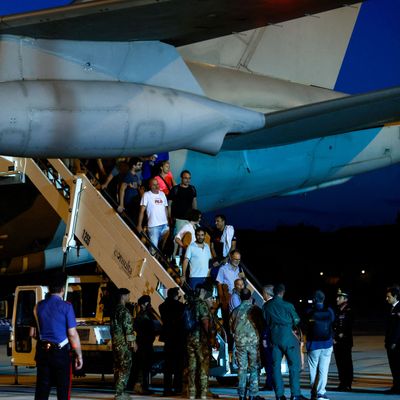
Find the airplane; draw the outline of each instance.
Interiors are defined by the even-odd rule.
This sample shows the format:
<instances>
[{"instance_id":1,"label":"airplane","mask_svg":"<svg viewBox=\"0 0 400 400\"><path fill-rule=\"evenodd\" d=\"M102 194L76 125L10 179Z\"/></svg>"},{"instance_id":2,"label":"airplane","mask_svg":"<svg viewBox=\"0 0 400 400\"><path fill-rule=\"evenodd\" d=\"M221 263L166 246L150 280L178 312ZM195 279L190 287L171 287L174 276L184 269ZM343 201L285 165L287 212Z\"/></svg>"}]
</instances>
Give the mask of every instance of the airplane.
<instances>
[{"instance_id":1,"label":"airplane","mask_svg":"<svg viewBox=\"0 0 400 400\"><path fill-rule=\"evenodd\" d=\"M0 49L5 64L0 70L2 108L0 112L0 154L30 157L113 157L124 155L141 155L169 151L174 174L186 168L191 171L199 194L199 204L203 212L266 197L296 194L343 183L358 174L398 163L400 156L399 139L399 84L395 54L381 69L389 80L378 87L362 87L368 74L352 77L351 86L342 71L362 59L355 69L359 72L371 62L365 49L366 41L376 51L381 40L389 41L391 48L398 49L397 25L393 16L398 15L399 7L394 0L370 1L364 2L348 1L346 7L332 9L343 4L334 1L294 2L234 2L231 10L224 12L221 2L185 7L179 2L86 1L61 8L33 12L27 16L11 16L2 18ZM250 28L259 28L252 31L189 45L191 43ZM378 13L385 17L378 24Z\"/></svg>"}]
</instances>

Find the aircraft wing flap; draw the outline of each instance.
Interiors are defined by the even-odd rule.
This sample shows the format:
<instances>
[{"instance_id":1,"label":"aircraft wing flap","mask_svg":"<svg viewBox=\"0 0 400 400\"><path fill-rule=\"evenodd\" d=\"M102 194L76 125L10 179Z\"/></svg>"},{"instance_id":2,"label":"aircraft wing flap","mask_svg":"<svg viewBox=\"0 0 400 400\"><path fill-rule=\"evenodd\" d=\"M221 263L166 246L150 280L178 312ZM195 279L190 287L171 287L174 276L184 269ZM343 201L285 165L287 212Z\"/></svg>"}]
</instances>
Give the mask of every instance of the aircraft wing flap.
<instances>
[{"instance_id":1,"label":"aircraft wing flap","mask_svg":"<svg viewBox=\"0 0 400 400\"><path fill-rule=\"evenodd\" d=\"M257 149L289 144L312 139L381 126L400 121L400 86L392 88L371 92L365 94L349 96L337 99L311 104L277 112L265 114L266 123L264 128L244 134L232 134L226 136L222 150Z\"/></svg>"}]
</instances>

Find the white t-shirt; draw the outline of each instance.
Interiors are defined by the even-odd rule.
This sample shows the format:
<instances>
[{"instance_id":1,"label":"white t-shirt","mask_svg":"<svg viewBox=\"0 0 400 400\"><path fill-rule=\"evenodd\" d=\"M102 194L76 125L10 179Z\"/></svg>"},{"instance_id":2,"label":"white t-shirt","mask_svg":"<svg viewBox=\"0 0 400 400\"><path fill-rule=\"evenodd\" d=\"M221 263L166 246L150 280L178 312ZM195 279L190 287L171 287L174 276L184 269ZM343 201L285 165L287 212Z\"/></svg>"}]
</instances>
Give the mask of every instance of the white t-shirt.
<instances>
[{"instance_id":1,"label":"white t-shirt","mask_svg":"<svg viewBox=\"0 0 400 400\"><path fill-rule=\"evenodd\" d=\"M195 237L195 230L192 224L190 223L186 223L180 230L175 237L181 240L182 240L183 237L188 231L191 235L191 242L190 244L195 242L196 238Z\"/></svg>"},{"instance_id":2,"label":"white t-shirt","mask_svg":"<svg viewBox=\"0 0 400 400\"><path fill-rule=\"evenodd\" d=\"M146 207L146 211L148 219L148 227L153 227L168 224L166 213L166 207L168 206L168 202L165 195L161 190L157 195L150 191L146 191L141 200L140 205Z\"/></svg>"}]
</instances>

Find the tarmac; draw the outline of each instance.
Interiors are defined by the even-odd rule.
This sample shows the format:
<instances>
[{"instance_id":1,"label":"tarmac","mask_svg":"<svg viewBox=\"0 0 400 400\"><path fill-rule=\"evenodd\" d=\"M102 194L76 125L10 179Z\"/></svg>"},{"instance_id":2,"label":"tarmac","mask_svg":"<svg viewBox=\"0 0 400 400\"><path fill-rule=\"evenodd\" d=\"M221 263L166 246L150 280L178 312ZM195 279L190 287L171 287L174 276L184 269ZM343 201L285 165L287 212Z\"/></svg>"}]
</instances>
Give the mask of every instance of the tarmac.
<instances>
[{"instance_id":1,"label":"tarmac","mask_svg":"<svg viewBox=\"0 0 400 400\"><path fill-rule=\"evenodd\" d=\"M379 400L400 399L400 395L386 395L383 391L391 387L392 380L383 343L383 336L356 336L353 351L354 373L353 392L337 392L333 390L338 384L338 379L334 356L332 358L327 389L327 395L332 400ZM0 397L15 400L30 399L34 397L36 369L19 368L19 385L14 384L15 378L14 369L10 364L10 360L6 355L6 346L0 346ZM114 399L113 382L113 375L107 375L103 382L100 375L88 375L83 378L74 378L73 382L71 400ZM210 398L231 399L238 399L235 386L222 386L214 378L210 378ZM153 395L147 396L131 395L131 399L156 399L161 398L165 400L177 398L182 399L182 397L162 397L162 375L157 375L152 382ZM301 374L302 395L309 397L310 393L307 367ZM275 399L274 393L270 391L260 391L260 396L270 400ZM286 387L286 397L291 398L287 382L287 377L285 377ZM50 399L56 399L54 389L51 394ZM264 384L264 376L260 382Z\"/></svg>"}]
</instances>

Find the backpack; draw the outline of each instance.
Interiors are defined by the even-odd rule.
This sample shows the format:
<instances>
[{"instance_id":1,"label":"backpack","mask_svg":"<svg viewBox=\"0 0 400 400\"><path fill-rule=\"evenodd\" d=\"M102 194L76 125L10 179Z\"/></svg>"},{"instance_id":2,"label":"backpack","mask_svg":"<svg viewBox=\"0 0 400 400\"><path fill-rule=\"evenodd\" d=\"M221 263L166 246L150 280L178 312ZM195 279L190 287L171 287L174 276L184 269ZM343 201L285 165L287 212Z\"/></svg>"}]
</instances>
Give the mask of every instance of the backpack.
<instances>
[{"instance_id":1,"label":"backpack","mask_svg":"<svg viewBox=\"0 0 400 400\"><path fill-rule=\"evenodd\" d=\"M196 314L196 306L195 302L188 302L185 306L182 317L183 321L183 327L186 334L191 333L195 331L198 327L199 326L199 322Z\"/></svg>"},{"instance_id":2,"label":"backpack","mask_svg":"<svg viewBox=\"0 0 400 400\"><path fill-rule=\"evenodd\" d=\"M322 341L331 339L333 335L333 328L332 313L326 308L319 310L312 310L309 315L307 337L308 340L318 341Z\"/></svg>"}]
</instances>

